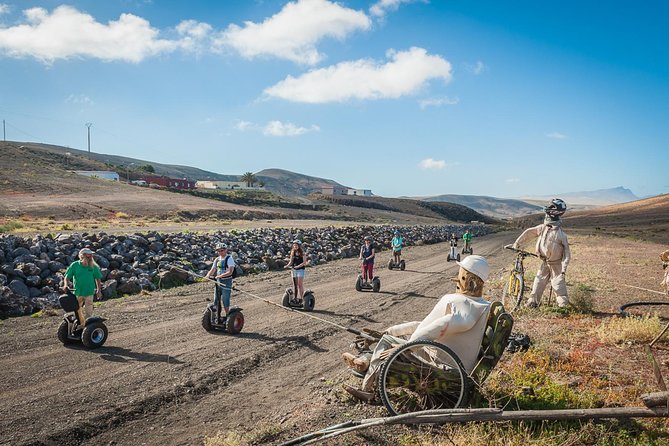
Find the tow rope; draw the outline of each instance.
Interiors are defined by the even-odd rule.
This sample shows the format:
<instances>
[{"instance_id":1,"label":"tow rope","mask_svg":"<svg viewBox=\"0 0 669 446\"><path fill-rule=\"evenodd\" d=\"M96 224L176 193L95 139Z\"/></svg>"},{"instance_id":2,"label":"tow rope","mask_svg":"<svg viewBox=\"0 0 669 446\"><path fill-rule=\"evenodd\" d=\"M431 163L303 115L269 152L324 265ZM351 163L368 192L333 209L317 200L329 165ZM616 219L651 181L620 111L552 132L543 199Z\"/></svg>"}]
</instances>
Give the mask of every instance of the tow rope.
<instances>
[{"instance_id":1,"label":"tow rope","mask_svg":"<svg viewBox=\"0 0 669 446\"><path fill-rule=\"evenodd\" d=\"M295 309L278 304L255 294L234 287L228 287L209 277L203 276L180 267L172 265L173 268L187 273L194 276L214 283L223 289L228 289L233 290L282 309L291 312L331 325L340 329L362 337L371 341L377 341L378 339L365 333L350 327L346 327L336 323L313 315L305 312L298 311Z\"/></svg>"}]
</instances>

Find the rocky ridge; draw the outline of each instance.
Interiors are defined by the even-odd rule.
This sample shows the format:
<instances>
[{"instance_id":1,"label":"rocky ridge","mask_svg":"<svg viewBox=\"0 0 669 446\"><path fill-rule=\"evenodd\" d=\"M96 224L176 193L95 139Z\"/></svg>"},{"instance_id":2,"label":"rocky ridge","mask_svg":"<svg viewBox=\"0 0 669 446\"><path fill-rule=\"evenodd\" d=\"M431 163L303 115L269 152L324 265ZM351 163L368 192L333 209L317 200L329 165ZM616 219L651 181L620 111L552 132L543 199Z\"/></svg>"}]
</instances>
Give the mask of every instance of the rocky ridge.
<instances>
[{"instance_id":1,"label":"rocky ridge","mask_svg":"<svg viewBox=\"0 0 669 446\"><path fill-rule=\"evenodd\" d=\"M104 233L83 233L38 235L32 238L9 235L0 235L0 317L27 315L46 308L59 307L58 298L67 266L78 259L78 251L86 246L95 252L94 258L102 270L103 278L102 298L106 299L184 284L194 280L192 276L175 268L175 265L203 276L209 270L215 257L214 246L220 242L226 243L237 262L247 274L284 268L293 239L300 239L312 265L348 257L357 256L364 236L371 234L379 251L387 248L396 228L392 226L349 226L302 229L262 228L242 231L229 230L206 234L199 234L186 232L165 234L154 232L125 235L112 235ZM453 231L460 237L465 229L470 229L476 237L491 232L491 228L483 224L469 225L415 226L400 228L406 246L445 242Z\"/></svg>"}]
</instances>

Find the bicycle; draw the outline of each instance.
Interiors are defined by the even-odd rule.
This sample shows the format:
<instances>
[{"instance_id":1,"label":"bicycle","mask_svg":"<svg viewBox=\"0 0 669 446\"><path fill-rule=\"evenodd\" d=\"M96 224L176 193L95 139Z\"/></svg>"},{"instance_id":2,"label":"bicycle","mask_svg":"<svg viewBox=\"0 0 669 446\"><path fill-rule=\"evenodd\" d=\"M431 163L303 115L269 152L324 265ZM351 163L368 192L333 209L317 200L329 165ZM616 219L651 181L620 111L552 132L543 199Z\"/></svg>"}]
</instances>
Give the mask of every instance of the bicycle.
<instances>
[{"instance_id":1,"label":"bicycle","mask_svg":"<svg viewBox=\"0 0 669 446\"><path fill-rule=\"evenodd\" d=\"M514 266L510 273L508 282L503 290L502 297L502 302L505 308L509 308L509 312L515 311L520 305L523 299L525 290L524 277L525 268L524 263L525 258L529 256L538 257L536 254L514 248L510 244L503 247L517 253Z\"/></svg>"}]
</instances>

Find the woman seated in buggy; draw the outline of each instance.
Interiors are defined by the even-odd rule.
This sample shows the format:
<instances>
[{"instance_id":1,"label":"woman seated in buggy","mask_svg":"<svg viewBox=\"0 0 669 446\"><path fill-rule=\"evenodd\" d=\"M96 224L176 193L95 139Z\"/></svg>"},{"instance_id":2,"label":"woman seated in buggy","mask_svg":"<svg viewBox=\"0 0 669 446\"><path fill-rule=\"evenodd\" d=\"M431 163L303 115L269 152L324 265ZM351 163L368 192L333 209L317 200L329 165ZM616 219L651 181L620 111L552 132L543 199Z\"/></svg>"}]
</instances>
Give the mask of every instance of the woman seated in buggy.
<instances>
[{"instance_id":1,"label":"woman seated in buggy","mask_svg":"<svg viewBox=\"0 0 669 446\"><path fill-rule=\"evenodd\" d=\"M365 331L379 340L374 344L367 343L361 348L358 341L359 357L347 352L342 355L344 361L356 376L364 377L361 389L344 385L345 390L360 400L371 401L378 395L391 413L440 408L450 408L464 405L471 395L471 388L477 378L481 380L499 359L511 330L512 320L503 310L500 303L495 303L493 316L490 302L482 297L484 281L488 278L490 268L485 258L474 254L458 263L460 267L457 279L457 292L443 296L423 321L408 322L390 327L383 333ZM494 352L487 351L493 337L496 337Z\"/></svg>"}]
</instances>

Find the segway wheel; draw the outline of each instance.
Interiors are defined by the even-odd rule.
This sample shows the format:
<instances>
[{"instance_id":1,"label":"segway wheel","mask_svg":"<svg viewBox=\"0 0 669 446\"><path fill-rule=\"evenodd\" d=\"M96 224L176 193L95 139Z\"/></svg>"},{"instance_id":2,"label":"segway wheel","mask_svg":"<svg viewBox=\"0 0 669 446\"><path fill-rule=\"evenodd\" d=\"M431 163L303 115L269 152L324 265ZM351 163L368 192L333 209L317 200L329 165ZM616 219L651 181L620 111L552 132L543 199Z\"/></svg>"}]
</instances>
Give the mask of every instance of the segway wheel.
<instances>
[{"instance_id":1,"label":"segway wheel","mask_svg":"<svg viewBox=\"0 0 669 446\"><path fill-rule=\"evenodd\" d=\"M290 307L290 294L287 289L283 295L282 302L282 306L286 307Z\"/></svg>"},{"instance_id":2,"label":"segway wheel","mask_svg":"<svg viewBox=\"0 0 669 446\"><path fill-rule=\"evenodd\" d=\"M203 312L201 323L203 328L208 332L213 331L213 328L211 322L211 310L212 309L208 308Z\"/></svg>"},{"instance_id":3,"label":"segway wheel","mask_svg":"<svg viewBox=\"0 0 669 446\"><path fill-rule=\"evenodd\" d=\"M460 254L458 254L457 257L457 261L460 262Z\"/></svg>"},{"instance_id":4,"label":"segway wheel","mask_svg":"<svg viewBox=\"0 0 669 446\"><path fill-rule=\"evenodd\" d=\"M75 342L77 342L68 337L69 333L68 323L64 320L63 320L59 326L57 332L57 336L60 342L65 345L71 344Z\"/></svg>"},{"instance_id":5,"label":"segway wheel","mask_svg":"<svg viewBox=\"0 0 669 446\"><path fill-rule=\"evenodd\" d=\"M306 311L311 311L314 309L315 305L315 298L312 292L310 291L306 291L303 298L303 309Z\"/></svg>"},{"instance_id":6,"label":"segway wheel","mask_svg":"<svg viewBox=\"0 0 669 446\"><path fill-rule=\"evenodd\" d=\"M473 255L473 248L470 248L469 250L469 254L472 255Z\"/></svg>"},{"instance_id":7,"label":"segway wheel","mask_svg":"<svg viewBox=\"0 0 669 446\"><path fill-rule=\"evenodd\" d=\"M394 266L394 263L392 259L391 258L388 262L387 266L389 270L392 270Z\"/></svg>"},{"instance_id":8,"label":"segway wheel","mask_svg":"<svg viewBox=\"0 0 669 446\"><path fill-rule=\"evenodd\" d=\"M373 292L379 292L381 287L381 283L379 278L374 278L372 282L372 286Z\"/></svg>"},{"instance_id":9,"label":"segway wheel","mask_svg":"<svg viewBox=\"0 0 669 446\"><path fill-rule=\"evenodd\" d=\"M399 267L401 271L404 271L405 269L405 262L404 260L400 260L400 262Z\"/></svg>"},{"instance_id":10,"label":"segway wheel","mask_svg":"<svg viewBox=\"0 0 669 446\"><path fill-rule=\"evenodd\" d=\"M229 314L226 320L226 330L228 333L235 334L240 333L244 325L244 315L240 312L234 312Z\"/></svg>"},{"instance_id":11,"label":"segway wheel","mask_svg":"<svg viewBox=\"0 0 669 446\"><path fill-rule=\"evenodd\" d=\"M82 342L85 347L92 349L98 348L102 346L107 339L108 335L108 330L105 324L101 322L96 322L86 326L82 333Z\"/></svg>"},{"instance_id":12,"label":"segway wheel","mask_svg":"<svg viewBox=\"0 0 669 446\"><path fill-rule=\"evenodd\" d=\"M355 288L358 292L362 291L362 278L359 274L358 276L355 284Z\"/></svg>"}]
</instances>

